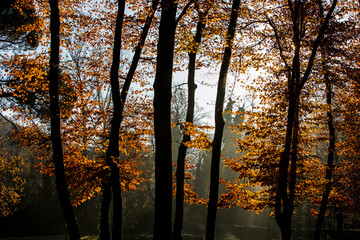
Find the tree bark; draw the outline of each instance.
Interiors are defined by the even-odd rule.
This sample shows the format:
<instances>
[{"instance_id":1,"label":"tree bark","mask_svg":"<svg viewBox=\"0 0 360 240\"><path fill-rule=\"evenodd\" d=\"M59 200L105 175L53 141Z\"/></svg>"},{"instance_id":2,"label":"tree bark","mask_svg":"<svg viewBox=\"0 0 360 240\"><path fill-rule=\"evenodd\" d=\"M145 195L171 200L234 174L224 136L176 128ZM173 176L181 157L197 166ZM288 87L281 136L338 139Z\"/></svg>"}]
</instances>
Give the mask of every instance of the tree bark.
<instances>
[{"instance_id":1,"label":"tree bark","mask_svg":"<svg viewBox=\"0 0 360 240\"><path fill-rule=\"evenodd\" d=\"M177 5L177 1L173 0L161 0L161 7L162 9L159 30L159 36L157 54L157 61L156 74L154 84L154 122L155 144L155 216L153 240L171 239L172 203L172 158L171 123L170 115L171 111L171 100L172 80L173 60L176 24L175 22Z\"/></svg>"},{"instance_id":2,"label":"tree bark","mask_svg":"<svg viewBox=\"0 0 360 240\"><path fill-rule=\"evenodd\" d=\"M60 126L61 126L60 118L59 95L59 64L60 36L59 38L60 30L60 20L58 2L57 0L49 0L51 12L50 17L51 50L50 57L49 89L50 97L51 129L51 137L53 153L53 159L55 167L55 176L56 186L60 203L65 219L70 239L73 240L80 240L80 235L77 220L71 204L70 197L66 181L61 134Z\"/></svg>"},{"instance_id":3,"label":"tree bark","mask_svg":"<svg viewBox=\"0 0 360 240\"><path fill-rule=\"evenodd\" d=\"M185 161L187 148L185 143L191 140L191 136L184 132L182 140L179 147L177 160L176 183L176 202L175 217L173 229L173 240L182 240L183 215L184 195L185 169ZM186 116L186 123L193 123L194 118L195 98L195 91L197 87L195 83L195 76L196 58L198 47L201 41L202 33L205 26L201 18L198 20L194 42L195 42L194 51L189 53L188 80L188 106Z\"/></svg>"},{"instance_id":4,"label":"tree bark","mask_svg":"<svg viewBox=\"0 0 360 240\"><path fill-rule=\"evenodd\" d=\"M110 234L109 213L111 201L111 187L109 183L104 183L103 185L100 212L100 240L110 240Z\"/></svg>"},{"instance_id":5,"label":"tree bark","mask_svg":"<svg viewBox=\"0 0 360 240\"><path fill-rule=\"evenodd\" d=\"M113 50L112 63L110 75L110 80L112 97L113 107L113 114L111 122L111 129L108 148L106 152L105 159L106 163L110 166L110 182L112 190L113 202L113 216L112 239L117 240L122 239L122 202L121 183L119 167L119 135L121 119L120 110L123 104L120 97L119 84L119 67L120 63L121 41L122 29L125 6L125 0L118 0L118 10L115 29L114 45Z\"/></svg>"},{"instance_id":6,"label":"tree bark","mask_svg":"<svg viewBox=\"0 0 360 240\"><path fill-rule=\"evenodd\" d=\"M331 189L331 182L332 174L334 166L335 142L335 129L333 121L332 108L331 110L332 104L332 88L330 80L328 74L328 70L324 61L323 60L324 71L324 75L326 87L327 114L327 120L329 135L329 140L328 155L326 173L325 177L326 183L324 192L322 198L319 214L317 220L314 234L313 239L316 240L320 240L321 230L325 216L326 211L329 200L329 197Z\"/></svg>"},{"instance_id":7,"label":"tree bark","mask_svg":"<svg viewBox=\"0 0 360 240\"><path fill-rule=\"evenodd\" d=\"M215 133L213 141L212 157L211 166L210 185L210 189L208 209L206 229L206 240L214 240L215 236L215 231L216 215L218 198L219 186L219 179L221 147L224 127L225 124L223 116L223 108L225 96L227 74L231 58L233 40L235 36L235 33L240 3L240 0L234 0L232 6L231 15L225 45L224 55L220 70L215 107Z\"/></svg>"}]
</instances>

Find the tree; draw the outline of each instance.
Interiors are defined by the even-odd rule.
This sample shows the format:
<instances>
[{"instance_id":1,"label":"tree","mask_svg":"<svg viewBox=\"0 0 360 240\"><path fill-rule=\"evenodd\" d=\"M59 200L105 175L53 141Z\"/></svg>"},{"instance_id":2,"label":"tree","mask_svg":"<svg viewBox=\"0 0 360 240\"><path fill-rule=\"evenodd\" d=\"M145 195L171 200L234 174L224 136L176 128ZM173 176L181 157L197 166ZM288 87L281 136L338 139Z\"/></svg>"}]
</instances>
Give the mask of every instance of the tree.
<instances>
[{"instance_id":1,"label":"tree","mask_svg":"<svg viewBox=\"0 0 360 240\"><path fill-rule=\"evenodd\" d=\"M329 38L332 38L331 34L329 34L331 25L333 21L330 21L329 25L330 25L329 29L325 33L324 39L320 46L321 57L321 61L323 76L325 84L326 98L326 107L327 109L326 114L328 130L328 141L329 141L327 162L325 178L326 183L321 202L320 207L313 238L315 240L320 240L321 230L325 215L328 205L332 182L332 176L334 168L335 150L336 137L336 133L334 121L333 108L334 96L333 89L334 81L331 79L327 61L332 62L328 54L333 44L329 41ZM322 2L318 0L319 8L319 13L321 18L325 17L324 16Z\"/></svg>"},{"instance_id":2,"label":"tree","mask_svg":"<svg viewBox=\"0 0 360 240\"><path fill-rule=\"evenodd\" d=\"M121 120L121 116L119 111L121 111L123 102L122 102L119 89L119 82L118 78L119 74L120 57L121 45L121 39L125 6L125 0L118 0L118 11L116 21L114 41L110 79L113 107L113 114L111 122L111 130L108 147L106 153L105 160L110 167L110 180L113 198L113 226L112 239L122 239L122 202L120 178L120 174L118 165L119 157L119 135Z\"/></svg>"},{"instance_id":3,"label":"tree","mask_svg":"<svg viewBox=\"0 0 360 240\"><path fill-rule=\"evenodd\" d=\"M330 18L338 1L334 0L320 27L313 44L307 66L303 75L301 77L301 66L300 61L301 47L301 43L303 35L304 14L306 9L305 3L296 1L288 1L288 5L290 13L292 26L292 42L295 46L294 51L294 56L291 65L288 64L283 55L280 39L277 39L280 55L284 60L284 64L288 69L288 87L287 92L288 102L286 134L284 142L284 149L280 158L275 207L275 215L276 221L280 228L283 239L291 239L291 220L294 208L297 162L298 128L299 130L299 99L302 90L309 77L318 48L323 37ZM276 36L277 32L276 26L272 25ZM290 180L288 183L288 177ZM270 25L272 24L270 20Z\"/></svg>"},{"instance_id":4,"label":"tree","mask_svg":"<svg viewBox=\"0 0 360 240\"><path fill-rule=\"evenodd\" d=\"M246 153L236 162L228 161L229 166L241 174L236 182L240 188L236 191L228 193L226 197L238 195L237 204L257 212L268 206L275 207L275 218L280 228L283 239L290 239L291 233L291 220L294 209L302 200L314 194L314 188L318 182L314 181L319 174L320 162L318 157L314 155L312 144L316 143L315 134L318 130L312 127L313 123L314 110L309 101L318 83L314 80L310 84L304 85L312 77L311 73L323 35L337 2L327 6L328 11L326 16L314 24L311 17L317 10L317 5L309 2L287 1L288 8L279 7L279 12L271 6L270 11L263 9L264 17L271 31L271 35L264 27L261 31L260 35L274 38L269 47L276 50L278 56L270 55L261 55L260 65L266 60L273 62L265 67L271 73L270 77L264 76L257 79L266 83L260 95L261 103L260 110L249 114L250 120L247 127L240 129L245 131L245 139L239 141L239 149ZM315 26L308 29L304 26L309 21Z\"/></svg>"},{"instance_id":5,"label":"tree","mask_svg":"<svg viewBox=\"0 0 360 240\"><path fill-rule=\"evenodd\" d=\"M219 170L221 150L223 131L225 123L223 117L223 107L225 95L226 84L226 80L229 66L231 58L232 49L232 45L234 40L239 8L240 4L240 0L234 0L232 6L230 19L228 31L226 37L224 54L220 70L215 107L215 133L213 141L212 153L210 183L210 190L209 199L207 220L206 231L206 240L213 240L215 237L215 229L216 215L218 200L219 176Z\"/></svg>"},{"instance_id":6,"label":"tree","mask_svg":"<svg viewBox=\"0 0 360 240\"><path fill-rule=\"evenodd\" d=\"M357 101L356 92L353 88L357 81L353 77L359 70L357 65L358 57L352 55L352 50L357 47L356 39L359 33L355 26L355 19L347 19L342 21L332 18L329 23L329 27L325 33L325 36L320 48L321 54L321 65L320 72L323 76L326 91L328 136L328 155L326 167L325 180L322 190L322 197L314 198L314 202L320 205L313 239L320 239L322 225L324 221L326 214L332 208L336 213L338 220L338 229L342 232L343 217L345 202L351 202L352 196L341 193L345 187L346 179L353 178L352 183L356 182L356 174L350 170L349 172L345 169L352 168L354 162L357 162L356 157L354 159L344 152L350 149L342 145L351 134L344 134L343 130L351 128L354 123L348 124L346 118L347 113L339 109L346 108L347 104L343 105L344 92L356 93L346 101L353 102ZM344 12L351 14L354 10L352 4L349 4ZM319 14L323 16L323 9L319 1ZM346 74L349 69L352 74ZM347 178L342 174L347 172ZM351 115L356 117L356 113ZM346 51L342 50L345 47Z\"/></svg>"},{"instance_id":7,"label":"tree","mask_svg":"<svg viewBox=\"0 0 360 240\"><path fill-rule=\"evenodd\" d=\"M113 191L113 202L114 206L118 205L118 209L116 213L114 211L113 232L112 239L121 239L122 235L121 229L122 227L122 202L119 168L113 164L119 161L111 162L120 157L119 156L119 148L118 141L119 143L120 126L123 120L124 108L127 95L136 70L145 41L154 16L158 5L159 0L153 0L152 4L145 22L140 38L136 47L134 56L120 93L119 91L118 74L120 61L120 57L117 55L113 58L113 63L111 73L111 85L114 108L109 147L106 156L106 161L110 166L111 173L110 178ZM119 13L116 26L121 30L115 30L114 53L118 50L120 55L121 43L122 20L124 17L125 0L121 4L119 1ZM103 200L102 211L104 215L101 222L104 226L105 233L101 234L103 239L108 239L107 232L108 227L106 223L107 216L105 208L109 208L108 199L105 195ZM104 190L104 195L109 193L108 188L105 183ZM115 154L108 155L111 151ZM116 45L120 45L116 48L115 47ZM118 67L115 69L115 65Z\"/></svg>"},{"instance_id":8,"label":"tree","mask_svg":"<svg viewBox=\"0 0 360 240\"><path fill-rule=\"evenodd\" d=\"M66 53L62 62L64 73L60 74L67 77L64 82L60 81L60 107L61 117L64 122L62 126L65 168L67 169L67 177L73 202L76 206L100 193L101 189L101 180L108 181L108 172L109 168L104 162L110 124L111 109L106 91L108 89L110 64L110 45L111 34L107 34L112 28L106 29L110 24L103 25L104 31L90 32L100 38L81 33L87 32L89 22L96 30L102 22L95 15L93 18L86 15L86 10L79 11L74 15L68 15L69 10L72 6L63 1L63 10L64 27L61 33L66 47L61 50L70 54L70 60ZM42 161L48 157L42 153L49 146L47 140L47 118L50 114L44 114L43 110L48 104L46 96L48 90L43 86L47 84L46 79L46 71L42 68L41 53L30 58L17 57L20 68L10 72L16 81L11 81L6 90L16 90L10 94L6 93L16 100L11 104L19 120L24 120L27 126L22 134L24 144L31 145L36 152L38 159ZM137 91L139 97L130 99L131 104L124 108L124 104L119 110L121 121L125 120L119 132L119 150L122 156L118 168L124 190L134 189L138 182L142 181L137 168L136 160L139 156L138 152L146 149L146 141L151 125L149 118L151 110L147 108L149 101ZM126 78L120 96L123 104L129 91L130 82L134 79L139 83L144 84L138 76L134 75L147 34L156 11L158 1L153 1L152 7L144 6L147 11L139 11L138 16L147 17L146 21L140 20L136 22L131 18L127 23L145 23L141 36L135 49L135 55L126 77L121 76L117 79ZM108 13L111 21L116 12L111 4L110 9L105 8L109 6L105 4L104 11L99 10L99 14ZM52 164L42 162L41 166L43 171L49 174L54 174ZM137 34L125 32L129 35L134 34L133 42L127 42L129 48L136 44ZM95 40L96 44L106 42L98 48L91 48ZM144 5L142 1L132 5L138 8ZM81 2L76 6L77 10L82 8ZM8 67L18 66L9 63ZM109 206L103 213L109 212ZM138 122L133 123L136 117ZM37 147L34 143L40 143Z\"/></svg>"},{"instance_id":9,"label":"tree","mask_svg":"<svg viewBox=\"0 0 360 240\"><path fill-rule=\"evenodd\" d=\"M159 28L159 36L157 53L156 74L154 84L154 122L155 144L155 210L154 239L171 239L172 193L172 174L171 131L171 119L170 115L171 109L171 88L172 82L173 60L174 43L176 27L175 21L177 5L176 1L172 0L161 0L161 6L162 10Z\"/></svg>"},{"instance_id":10,"label":"tree","mask_svg":"<svg viewBox=\"0 0 360 240\"><path fill-rule=\"evenodd\" d=\"M60 128L61 123L60 122L59 95L59 86L58 82L59 74L59 60L60 40L59 36L60 32L60 20L58 4L58 0L49 0L51 10L50 21L51 43L50 62L49 85L50 104L51 122L51 136L53 152L53 158L55 166L55 171L56 185L60 202L64 215L66 221L69 234L71 240L80 240L80 235L76 218L70 201L70 197L66 181L64 165L63 152Z\"/></svg>"},{"instance_id":11,"label":"tree","mask_svg":"<svg viewBox=\"0 0 360 240\"><path fill-rule=\"evenodd\" d=\"M194 36L188 51L189 56L188 73L188 80L187 84L188 88L187 99L187 106L185 127L189 125L193 124L194 120L195 100L195 93L196 87L195 80L196 58L197 53L201 42L202 34L206 24L206 17L214 2L205 3L206 5L204 12L201 9L197 0L195 4L198 12L198 20L196 28L196 32ZM177 161L176 180L176 207L174 224L173 229L173 240L182 240L182 233L184 202L184 194L185 172L185 163L187 148L186 143L191 141L190 132L184 131L183 137L180 144L178 151Z\"/></svg>"}]
</instances>

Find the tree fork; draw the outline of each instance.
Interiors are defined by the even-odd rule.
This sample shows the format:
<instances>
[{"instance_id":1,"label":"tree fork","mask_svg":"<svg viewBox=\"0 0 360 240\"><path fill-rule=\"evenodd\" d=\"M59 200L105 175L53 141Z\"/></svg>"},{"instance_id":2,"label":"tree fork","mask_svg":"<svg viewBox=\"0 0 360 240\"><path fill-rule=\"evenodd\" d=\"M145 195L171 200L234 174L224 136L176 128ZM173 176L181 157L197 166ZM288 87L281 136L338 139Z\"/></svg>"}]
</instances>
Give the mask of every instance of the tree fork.
<instances>
[{"instance_id":1,"label":"tree fork","mask_svg":"<svg viewBox=\"0 0 360 240\"><path fill-rule=\"evenodd\" d=\"M119 137L121 118L119 112L123 104L121 100L119 88L119 67L120 63L121 41L122 29L125 6L125 0L118 0L118 9L116 21L114 43L113 49L112 64L110 72L110 80L112 97L113 107L113 114L111 122L111 129L108 148L106 152L105 159L106 163L110 166L110 182L112 190L113 200L113 217L112 240L118 240L122 239L122 210L121 181L118 163L119 159Z\"/></svg>"}]
</instances>

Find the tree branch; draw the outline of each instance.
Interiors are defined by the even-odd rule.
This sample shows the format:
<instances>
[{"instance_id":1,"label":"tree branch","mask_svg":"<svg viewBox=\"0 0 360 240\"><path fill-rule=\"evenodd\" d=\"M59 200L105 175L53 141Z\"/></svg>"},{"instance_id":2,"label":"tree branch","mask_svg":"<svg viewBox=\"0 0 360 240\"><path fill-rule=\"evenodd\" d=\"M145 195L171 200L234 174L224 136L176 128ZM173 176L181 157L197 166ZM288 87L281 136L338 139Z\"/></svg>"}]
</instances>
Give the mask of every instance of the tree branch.
<instances>
[{"instance_id":1,"label":"tree branch","mask_svg":"<svg viewBox=\"0 0 360 240\"><path fill-rule=\"evenodd\" d=\"M302 78L297 90L299 92L303 87L309 76L311 72L314 61L316 56L317 50L322 40L325 33L325 31L327 27L332 14L336 6L337 2L337 0L334 0L329 11L328 12L322 25L319 32L317 37L314 42L314 46L313 46L311 55L309 60L308 65L303 77Z\"/></svg>"},{"instance_id":2,"label":"tree branch","mask_svg":"<svg viewBox=\"0 0 360 240\"><path fill-rule=\"evenodd\" d=\"M280 56L284 63L287 70L290 71L291 69L291 68L288 63L283 52L283 48L281 44L279 34L278 36L278 31L275 25L267 15L265 12L265 16L269 24L273 30L275 35L277 46L278 44L279 51Z\"/></svg>"},{"instance_id":3,"label":"tree branch","mask_svg":"<svg viewBox=\"0 0 360 240\"><path fill-rule=\"evenodd\" d=\"M175 25L177 25L181 19L186 13L186 12L188 9L192 4L193 2L194 4L195 0L190 0L185 6L182 11L179 15L175 21Z\"/></svg>"}]
</instances>

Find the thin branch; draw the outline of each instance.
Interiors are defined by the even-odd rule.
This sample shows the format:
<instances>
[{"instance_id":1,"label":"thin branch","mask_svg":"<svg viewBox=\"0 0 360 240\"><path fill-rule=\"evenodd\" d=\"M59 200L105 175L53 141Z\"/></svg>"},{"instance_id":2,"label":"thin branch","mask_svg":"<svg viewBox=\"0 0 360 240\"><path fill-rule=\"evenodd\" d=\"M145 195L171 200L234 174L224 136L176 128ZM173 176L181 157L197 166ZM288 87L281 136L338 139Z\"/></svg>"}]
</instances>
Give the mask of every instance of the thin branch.
<instances>
[{"instance_id":1,"label":"thin branch","mask_svg":"<svg viewBox=\"0 0 360 240\"><path fill-rule=\"evenodd\" d=\"M175 22L175 25L177 25L181 19L186 13L186 12L188 9L192 4L193 2L194 4L195 0L190 0L185 6L182 11L177 18Z\"/></svg>"},{"instance_id":2,"label":"thin branch","mask_svg":"<svg viewBox=\"0 0 360 240\"><path fill-rule=\"evenodd\" d=\"M0 93L0 98L5 98L14 97L14 94L10 92L6 92L4 93Z\"/></svg>"},{"instance_id":3,"label":"thin branch","mask_svg":"<svg viewBox=\"0 0 360 240\"><path fill-rule=\"evenodd\" d=\"M182 83L172 86L172 88L176 88L181 86L186 85L189 83L185 82L183 83Z\"/></svg>"},{"instance_id":4,"label":"thin branch","mask_svg":"<svg viewBox=\"0 0 360 240\"><path fill-rule=\"evenodd\" d=\"M267 19L269 24L273 30L275 35L276 41L277 44L280 52L280 56L284 63L287 70L290 71L291 69L291 68L288 63L283 52L283 48L281 44L279 34L278 36L278 31L275 25L267 15L265 12L265 16Z\"/></svg>"},{"instance_id":5,"label":"thin branch","mask_svg":"<svg viewBox=\"0 0 360 240\"><path fill-rule=\"evenodd\" d=\"M314 61L316 56L317 50L322 40L325 33L325 31L328 25L328 23L335 8L337 3L337 0L334 0L329 11L328 12L322 25L317 37L314 42L314 46L313 46L311 55L309 60L308 65L303 77L302 78L297 90L298 90L298 92L302 89L309 76L311 72Z\"/></svg>"}]
</instances>

